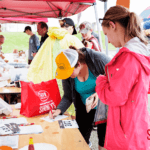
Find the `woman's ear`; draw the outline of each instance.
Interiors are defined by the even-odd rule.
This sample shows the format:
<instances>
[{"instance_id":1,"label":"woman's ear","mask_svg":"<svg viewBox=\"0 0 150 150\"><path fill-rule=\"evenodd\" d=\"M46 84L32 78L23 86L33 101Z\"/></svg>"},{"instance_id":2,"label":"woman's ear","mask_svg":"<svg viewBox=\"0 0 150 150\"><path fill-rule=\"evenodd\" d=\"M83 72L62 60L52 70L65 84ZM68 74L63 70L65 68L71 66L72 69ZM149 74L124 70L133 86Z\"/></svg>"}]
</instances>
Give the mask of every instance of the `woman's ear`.
<instances>
[{"instance_id":1,"label":"woman's ear","mask_svg":"<svg viewBox=\"0 0 150 150\"><path fill-rule=\"evenodd\" d=\"M79 68L81 65L81 63L80 62L77 63L78 65Z\"/></svg>"},{"instance_id":2,"label":"woman's ear","mask_svg":"<svg viewBox=\"0 0 150 150\"><path fill-rule=\"evenodd\" d=\"M112 27L114 30L116 28L116 24L114 22L110 21L109 23L110 27Z\"/></svg>"}]
</instances>

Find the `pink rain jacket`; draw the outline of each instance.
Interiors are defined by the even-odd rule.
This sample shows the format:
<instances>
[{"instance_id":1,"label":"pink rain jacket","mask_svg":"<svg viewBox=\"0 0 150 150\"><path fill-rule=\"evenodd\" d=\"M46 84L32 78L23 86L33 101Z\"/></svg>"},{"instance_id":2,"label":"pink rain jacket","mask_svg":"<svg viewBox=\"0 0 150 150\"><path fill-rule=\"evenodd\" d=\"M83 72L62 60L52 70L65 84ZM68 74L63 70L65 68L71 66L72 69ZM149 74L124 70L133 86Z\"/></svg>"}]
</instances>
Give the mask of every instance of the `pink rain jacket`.
<instances>
[{"instance_id":1,"label":"pink rain jacket","mask_svg":"<svg viewBox=\"0 0 150 150\"><path fill-rule=\"evenodd\" d=\"M96 91L99 97L102 102L108 105L108 113L106 134L105 141L105 145L104 147L108 150L150 150L149 146L150 140L148 140L148 135L147 131L150 127L148 124L149 115L147 107L148 103L148 94L150 79L150 58L148 53L144 45L137 37L132 39L125 45L126 47L121 48L114 58L105 66L106 76L101 75L97 78L96 83ZM130 50L127 48L131 48Z\"/></svg>"}]
</instances>

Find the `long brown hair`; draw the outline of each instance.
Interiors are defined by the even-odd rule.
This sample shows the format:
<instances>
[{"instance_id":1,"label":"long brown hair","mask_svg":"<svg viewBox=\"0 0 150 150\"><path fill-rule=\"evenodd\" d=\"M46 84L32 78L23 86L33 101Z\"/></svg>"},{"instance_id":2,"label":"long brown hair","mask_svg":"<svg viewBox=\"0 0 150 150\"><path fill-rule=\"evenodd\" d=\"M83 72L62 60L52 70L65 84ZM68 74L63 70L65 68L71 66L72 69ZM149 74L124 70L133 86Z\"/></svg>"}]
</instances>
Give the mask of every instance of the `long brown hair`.
<instances>
[{"instance_id":1,"label":"long brown hair","mask_svg":"<svg viewBox=\"0 0 150 150\"><path fill-rule=\"evenodd\" d=\"M75 66L76 69L78 66L78 62L82 63L86 63L85 58L85 56L83 52L75 47L76 46L69 46L70 49L73 49L77 51L79 56L78 59L78 61L76 65Z\"/></svg>"},{"instance_id":2,"label":"long brown hair","mask_svg":"<svg viewBox=\"0 0 150 150\"><path fill-rule=\"evenodd\" d=\"M131 12L126 8L122 6L116 5L118 6L114 6L109 9L108 10L105 15L103 19L104 19L102 23L102 26L108 27L110 26L109 22L111 21L115 23L116 22L120 23L125 29L125 36L130 36L131 38L136 37L138 37L142 43L146 44L148 43L144 36L144 34L141 28L141 22L139 17L133 12Z\"/></svg>"}]
</instances>

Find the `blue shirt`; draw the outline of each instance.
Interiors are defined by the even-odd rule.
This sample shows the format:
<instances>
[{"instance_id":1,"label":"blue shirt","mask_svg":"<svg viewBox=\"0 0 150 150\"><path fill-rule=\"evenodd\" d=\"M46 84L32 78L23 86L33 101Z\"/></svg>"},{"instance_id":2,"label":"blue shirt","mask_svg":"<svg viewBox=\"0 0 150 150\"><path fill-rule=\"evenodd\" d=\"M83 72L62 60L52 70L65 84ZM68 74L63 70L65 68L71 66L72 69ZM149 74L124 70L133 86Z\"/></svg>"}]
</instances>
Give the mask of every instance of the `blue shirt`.
<instances>
[{"instance_id":1,"label":"blue shirt","mask_svg":"<svg viewBox=\"0 0 150 150\"><path fill-rule=\"evenodd\" d=\"M96 77L92 74L90 70L88 68L89 74L89 75L88 79L84 82L80 82L77 77L73 80L75 80L75 90L80 94L81 98L82 101L85 106L86 102L86 99L90 96L95 93L96 79ZM98 107L93 108L95 109Z\"/></svg>"},{"instance_id":2,"label":"blue shirt","mask_svg":"<svg viewBox=\"0 0 150 150\"><path fill-rule=\"evenodd\" d=\"M32 53L36 53L37 52L39 45L40 47L40 42L38 36L35 34L33 34L29 39L29 52L28 59L31 60L33 59Z\"/></svg>"}]
</instances>

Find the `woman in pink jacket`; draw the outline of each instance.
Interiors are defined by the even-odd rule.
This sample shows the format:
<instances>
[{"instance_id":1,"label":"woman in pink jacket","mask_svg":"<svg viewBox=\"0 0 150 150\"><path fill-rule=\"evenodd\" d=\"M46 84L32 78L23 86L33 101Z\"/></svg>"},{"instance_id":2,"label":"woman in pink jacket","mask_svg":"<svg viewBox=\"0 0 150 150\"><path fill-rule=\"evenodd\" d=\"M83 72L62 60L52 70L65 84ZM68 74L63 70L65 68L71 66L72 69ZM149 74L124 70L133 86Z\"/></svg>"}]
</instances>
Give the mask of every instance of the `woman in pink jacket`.
<instances>
[{"instance_id":1,"label":"woman in pink jacket","mask_svg":"<svg viewBox=\"0 0 150 150\"><path fill-rule=\"evenodd\" d=\"M109 9L102 20L102 27L105 35L107 35L109 43L113 44L116 47L122 47L119 51L114 57L105 67L105 71L106 75L101 75L97 78L96 83L96 91L100 99L103 103L108 105L108 113L106 134L105 143L105 148L108 150L150 150L149 146L150 140L148 140L150 134L148 133L150 128L148 125L149 115L147 107L148 101L148 92L150 80L150 55L148 51L146 46L147 42L142 34L142 30L140 26L140 22L136 14L121 6L114 6Z\"/></svg>"}]
</instances>

